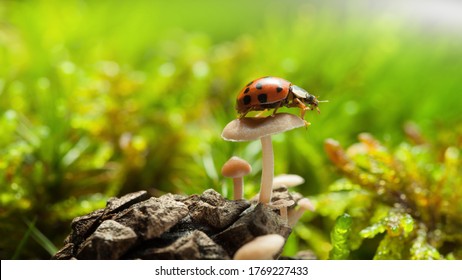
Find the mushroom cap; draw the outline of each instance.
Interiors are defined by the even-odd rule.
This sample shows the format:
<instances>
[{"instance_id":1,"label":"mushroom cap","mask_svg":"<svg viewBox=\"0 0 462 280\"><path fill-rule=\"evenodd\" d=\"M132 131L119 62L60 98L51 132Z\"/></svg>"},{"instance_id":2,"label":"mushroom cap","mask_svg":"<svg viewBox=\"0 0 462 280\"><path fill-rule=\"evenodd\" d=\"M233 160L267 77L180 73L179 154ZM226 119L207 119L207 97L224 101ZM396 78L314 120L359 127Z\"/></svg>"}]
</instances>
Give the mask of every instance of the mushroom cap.
<instances>
[{"instance_id":1,"label":"mushroom cap","mask_svg":"<svg viewBox=\"0 0 462 280\"><path fill-rule=\"evenodd\" d=\"M248 174L252 171L252 167L251 166L248 162L243 159L236 156L232 156L223 166L221 172L223 176L233 178L237 178L242 177Z\"/></svg>"},{"instance_id":2,"label":"mushroom cap","mask_svg":"<svg viewBox=\"0 0 462 280\"><path fill-rule=\"evenodd\" d=\"M224 140L237 142L258 140L263 137L284 132L286 131L305 126L305 122L299 117L295 115L286 113L280 113L272 116L261 118L246 118L236 119L227 124L223 130L222 135L221 135Z\"/></svg>"},{"instance_id":3,"label":"mushroom cap","mask_svg":"<svg viewBox=\"0 0 462 280\"><path fill-rule=\"evenodd\" d=\"M296 203L292 200L285 200L281 199L271 203L271 204L267 205L271 208L276 209L280 209L284 207L289 207L294 205Z\"/></svg>"},{"instance_id":4,"label":"mushroom cap","mask_svg":"<svg viewBox=\"0 0 462 280\"><path fill-rule=\"evenodd\" d=\"M237 250L234 256L234 260L269 260L274 259L275 255L279 253L284 245L285 241L284 237L280 235L276 234L270 234L257 237L251 241L247 243Z\"/></svg>"},{"instance_id":5,"label":"mushroom cap","mask_svg":"<svg viewBox=\"0 0 462 280\"><path fill-rule=\"evenodd\" d=\"M297 205L301 208L305 210L315 211L315 208L311 201L307 198L303 198L298 201L297 200Z\"/></svg>"},{"instance_id":6,"label":"mushroom cap","mask_svg":"<svg viewBox=\"0 0 462 280\"><path fill-rule=\"evenodd\" d=\"M281 186L285 186L289 188L297 186L302 184L306 181L301 176L294 174L282 174L275 177L274 176L273 183L273 188L277 188Z\"/></svg>"}]
</instances>

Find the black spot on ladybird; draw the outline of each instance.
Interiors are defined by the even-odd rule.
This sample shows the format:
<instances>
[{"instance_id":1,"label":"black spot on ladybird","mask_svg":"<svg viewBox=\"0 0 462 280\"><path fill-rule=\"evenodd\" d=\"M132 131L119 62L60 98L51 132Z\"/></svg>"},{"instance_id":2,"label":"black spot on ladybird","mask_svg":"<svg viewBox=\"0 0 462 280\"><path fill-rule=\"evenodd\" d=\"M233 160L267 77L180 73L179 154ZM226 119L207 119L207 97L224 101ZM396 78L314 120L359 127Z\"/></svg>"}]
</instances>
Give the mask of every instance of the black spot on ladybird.
<instances>
[{"instance_id":1,"label":"black spot on ladybird","mask_svg":"<svg viewBox=\"0 0 462 280\"><path fill-rule=\"evenodd\" d=\"M261 90L263 86L261 83L257 83L256 85L256 89Z\"/></svg>"},{"instance_id":2,"label":"black spot on ladybird","mask_svg":"<svg viewBox=\"0 0 462 280\"><path fill-rule=\"evenodd\" d=\"M251 103L251 97L250 95L246 95L245 97L244 95L243 101L244 105L247 105Z\"/></svg>"},{"instance_id":3,"label":"black spot on ladybird","mask_svg":"<svg viewBox=\"0 0 462 280\"><path fill-rule=\"evenodd\" d=\"M260 103L266 103L267 101L267 94L259 94L257 97Z\"/></svg>"},{"instance_id":4,"label":"black spot on ladybird","mask_svg":"<svg viewBox=\"0 0 462 280\"><path fill-rule=\"evenodd\" d=\"M249 91L251 89L247 87L244 92L244 94L247 94Z\"/></svg>"},{"instance_id":5,"label":"black spot on ladybird","mask_svg":"<svg viewBox=\"0 0 462 280\"><path fill-rule=\"evenodd\" d=\"M284 89L280 86L279 85L276 89L276 90L278 93L282 91Z\"/></svg>"}]
</instances>

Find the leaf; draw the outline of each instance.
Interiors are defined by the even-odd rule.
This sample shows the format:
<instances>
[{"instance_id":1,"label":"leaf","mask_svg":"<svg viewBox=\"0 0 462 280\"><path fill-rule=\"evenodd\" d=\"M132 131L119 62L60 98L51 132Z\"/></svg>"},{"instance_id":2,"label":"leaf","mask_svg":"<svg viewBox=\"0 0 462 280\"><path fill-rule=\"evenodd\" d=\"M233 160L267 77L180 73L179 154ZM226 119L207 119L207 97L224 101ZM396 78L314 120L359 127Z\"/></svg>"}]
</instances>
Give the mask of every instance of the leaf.
<instances>
[{"instance_id":1,"label":"leaf","mask_svg":"<svg viewBox=\"0 0 462 280\"><path fill-rule=\"evenodd\" d=\"M345 213L337 218L335 225L331 233L331 237L332 249L329 254L330 259L339 260L343 259L347 259L350 253L349 236L351 231L352 223L352 218L349 214Z\"/></svg>"},{"instance_id":2,"label":"leaf","mask_svg":"<svg viewBox=\"0 0 462 280\"><path fill-rule=\"evenodd\" d=\"M19 256L23 250L29 238L32 231L32 229L35 225L36 221L36 218L33 218L35 219L31 222L29 222L27 230L24 235L17 247L11 259L16 260L14 259L18 259Z\"/></svg>"},{"instance_id":3,"label":"leaf","mask_svg":"<svg viewBox=\"0 0 462 280\"><path fill-rule=\"evenodd\" d=\"M89 139L84 137L79 140L71 149L67 151L63 157L62 156L61 162L63 166L68 167L81 157L85 150L89 147L90 143Z\"/></svg>"},{"instance_id":4,"label":"leaf","mask_svg":"<svg viewBox=\"0 0 462 280\"><path fill-rule=\"evenodd\" d=\"M39 230L35 226L35 222L30 222L30 221L26 219L25 221L29 228L27 232L31 231L30 232L35 241L45 249L50 255L51 256L53 256L58 250L54 244Z\"/></svg>"}]
</instances>

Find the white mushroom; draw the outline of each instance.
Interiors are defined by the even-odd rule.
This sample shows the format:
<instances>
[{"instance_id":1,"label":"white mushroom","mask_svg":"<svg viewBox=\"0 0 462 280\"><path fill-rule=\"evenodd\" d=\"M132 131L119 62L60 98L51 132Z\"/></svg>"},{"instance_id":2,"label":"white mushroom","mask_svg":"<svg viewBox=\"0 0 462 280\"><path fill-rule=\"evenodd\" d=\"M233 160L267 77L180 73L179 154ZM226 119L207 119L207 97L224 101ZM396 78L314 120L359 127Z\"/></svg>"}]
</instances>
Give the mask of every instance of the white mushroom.
<instances>
[{"instance_id":1,"label":"white mushroom","mask_svg":"<svg viewBox=\"0 0 462 280\"><path fill-rule=\"evenodd\" d=\"M297 186L302 184L305 182L304 178L298 175L294 174L282 174L275 177L274 176L273 183L273 188L277 188L281 186L285 186L289 188Z\"/></svg>"},{"instance_id":2,"label":"white mushroom","mask_svg":"<svg viewBox=\"0 0 462 280\"><path fill-rule=\"evenodd\" d=\"M298 209L292 210L288 215L288 223L290 227L293 227L298 221L305 212L306 211L314 211L314 207L311 201L307 198L301 198L297 203Z\"/></svg>"},{"instance_id":3,"label":"white mushroom","mask_svg":"<svg viewBox=\"0 0 462 280\"><path fill-rule=\"evenodd\" d=\"M237 250L233 258L235 260L270 260L275 259L282 249L286 240L281 235L275 234L270 234L257 237L251 241L247 243Z\"/></svg>"},{"instance_id":4,"label":"white mushroom","mask_svg":"<svg viewBox=\"0 0 462 280\"><path fill-rule=\"evenodd\" d=\"M223 176L233 179L234 193L234 200L243 199L243 177L248 174L252 171L250 164L246 161L238 157L233 156L224 164L221 171Z\"/></svg>"},{"instance_id":5,"label":"white mushroom","mask_svg":"<svg viewBox=\"0 0 462 280\"><path fill-rule=\"evenodd\" d=\"M281 113L270 117L264 118L243 118L234 120L227 124L222 133L222 139L229 141L237 141L235 142L256 140L260 139L262 146L262 175L259 202L267 205L271 200L274 172L274 159L271 135L281 133L296 128L305 126L305 122L297 116L285 113Z\"/></svg>"}]
</instances>

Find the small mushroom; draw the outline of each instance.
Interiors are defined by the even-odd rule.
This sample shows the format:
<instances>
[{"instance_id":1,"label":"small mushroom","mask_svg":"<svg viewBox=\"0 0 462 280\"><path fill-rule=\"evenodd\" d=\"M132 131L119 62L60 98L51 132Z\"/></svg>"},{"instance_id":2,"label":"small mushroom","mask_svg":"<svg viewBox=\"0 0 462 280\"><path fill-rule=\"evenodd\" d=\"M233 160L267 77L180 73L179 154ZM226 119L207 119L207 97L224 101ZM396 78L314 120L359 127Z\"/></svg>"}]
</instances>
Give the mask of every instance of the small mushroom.
<instances>
[{"instance_id":1,"label":"small mushroom","mask_svg":"<svg viewBox=\"0 0 462 280\"><path fill-rule=\"evenodd\" d=\"M251 241L247 243L237 250L233 258L235 260L270 260L275 259L284 246L285 240L281 235L275 234L270 234L257 237Z\"/></svg>"},{"instance_id":2,"label":"small mushroom","mask_svg":"<svg viewBox=\"0 0 462 280\"><path fill-rule=\"evenodd\" d=\"M239 158L240 157L232 156L223 166L221 172L224 177L232 178L234 187L234 200L243 199L243 177L251 172L252 168L248 162L243 159Z\"/></svg>"},{"instance_id":3,"label":"small mushroom","mask_svg":"<svg viewBox=\"0 0 462 280\"><path fill-rule=\"evenodd\" d=\"M290 211L290 212L288 216L288 223L290 227L293 227L298 221L305 212L306 211L314 211L314 207L311 201L307 198L302 198L297 202L297 206L300 208Z\"/></svg>"},{"instance_id":4,"label":"small mushroom","mask_svg":"<svg viewBox=\"0 0 462 280\"><path fill-rule=\"evenodd\" d=\"M259 202L267 205L271 200L274 171L274 159L271 135L280 133L300 127L305 126L305 122L297 116L286 113L280 113L273 116L264 118L243 118L234 120L227 124L221 135L224 140L238 142L247 141L251 141L260 139L262 146L262 175Z\"/></svg>"},{"instance_id":5,"label":"small mushroom","mask_svg":"<svg viewBox=\"0 0 462 280\"><path fill-rule=\"evenodd\" d=\"M285 186L289 188L297 186L302 184L305 182L304 178L298 175L294 174L282 174L275 177L274 176L273 183L273 188L277 188L281 186Z\"/></svg>"},{"instance_id":6,"label":"small mushroom","mask_svg":"<svg viewBox=\"0 0 462 280\"><path fill-rule=\"evenodd\" d=\"M292 200L278 200L274 202L272 202L269 206L270 208L277 209L279 210L281 218L286 222L287 225L288 221L288 207L289 207L295 204L296 203Z\"/></svg>"}]
</instances>

